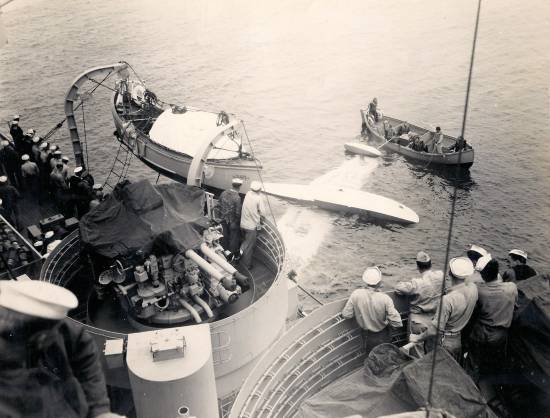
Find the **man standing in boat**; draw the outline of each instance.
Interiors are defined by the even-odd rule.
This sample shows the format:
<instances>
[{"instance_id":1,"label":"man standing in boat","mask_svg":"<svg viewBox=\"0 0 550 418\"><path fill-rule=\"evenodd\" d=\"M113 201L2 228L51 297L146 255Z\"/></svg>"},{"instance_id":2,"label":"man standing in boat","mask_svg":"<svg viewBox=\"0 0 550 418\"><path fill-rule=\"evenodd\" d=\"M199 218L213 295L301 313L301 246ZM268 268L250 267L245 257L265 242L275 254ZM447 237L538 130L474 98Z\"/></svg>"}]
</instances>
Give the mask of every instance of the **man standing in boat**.
<instances>
[{"instance_id":1,"label":"man standing in boat","mask_svg":"<svg viewBox=\"0 0 550 418\"><path fill-rule=\"evenodd\" d=\"M356 289L351 295L342 311L343 318L355 318L359 326L363 330L366 352L368 353L376 346L383 343L391 343L391 337L390 328L398 328L402 327L402 321L399 312L396 310L392 300L387 294L380 292L382 281L382 275L380 270L376 267L368 267L363 274L362 279L367 288L360 289Z\"/></svg>"},{"instance_id":2,"label":"man standing in boat","mask_svg":"<svg viewBox=\"0 0 550 418\"><path fill-rule=\"evenodd\" d=\"M369 103L368 108L368 114L372 115L374 119L375 123L379 121L379 117L377 109L377 99L376 97Z\"/></svg>"},{"instance_id":3,"label":"man standing in boat","mask_svg":"<svg viewBox=\"0 0 550 418\"><path fill-rule=\"evenodd\" d=\"M439 303L444 275L441 270L432 270L432 265L430 257L426 252L420 251L417 255L416 260L417 268L422 277L407 281L399 282L395 287L396 294L409 296L410 307L409 326L409 332L415 334L420 333L429 326L435 312ZM450 280L447 281L445 288L450 288Z\"/></svg>"},{"instance_id":4,"label":"man standing in boat","mask_svg":"<svg viewBox=\"0 0 550 418\"><path fill-rule=\"evenodd\" d=\"M241 260L242 265L249 269L252 269L252 259L257 237L257 232L261 230L262 218L266 215L263 199L261 192L261 184L257 181L253 181L250 186L250 191L247 192L244 200L241 213L240 226L244 234L244 239L240 250L242 255Z\"/></svg>"},{"instance_id":5,"label":"man standing in boat","mask_svg":"<svg viewBox=\"0 0 550 418\"><path fill-rule=\"evenodd\" d=\"M461 332L468 323L475 308L478 297L478 293L476 285L472 283L465 283L465 279L472 275L474 271L474 267L471 261L466 257L458 257L452 259L449 263L452 286L449 293L443 296L441 305L440 305L426 331L420 334L411 334L409 338L409 342L419 343L437 335L439 327L439 339L438 343L444 348L458 361L460 361L462 351ZM441 315L439 318L439 310L441 310Z\"/></svg>"},{"instance_id":6,"label":"man standing in boat","mask_svg":"<svg viewBox=\"0 0 550 418\"><path fill-rule=\"evenodd\" d=\"M237 256L238 254L240 242L240 230L241 208L242 204L239 193L240 188L243 183L242 179L238 178L232 178L232 188L222 192L219 199L220 213L222 219L221 223L223 230L223 235L222 244L225 250L230 251L233 256Z\"/></svg>"}]
</instances>

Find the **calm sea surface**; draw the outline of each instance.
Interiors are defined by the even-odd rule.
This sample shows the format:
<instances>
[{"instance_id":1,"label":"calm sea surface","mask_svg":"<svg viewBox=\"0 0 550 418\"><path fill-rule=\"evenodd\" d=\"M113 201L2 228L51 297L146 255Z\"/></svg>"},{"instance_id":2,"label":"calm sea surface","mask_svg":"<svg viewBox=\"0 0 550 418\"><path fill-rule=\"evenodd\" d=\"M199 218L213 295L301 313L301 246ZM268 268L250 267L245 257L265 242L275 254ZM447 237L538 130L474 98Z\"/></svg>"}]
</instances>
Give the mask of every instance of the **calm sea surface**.
<instances>
[{"instance_id":1,"label":"calm sea surface","mask_svg":"<svg viewBox=\"0 0 550 418\"><path fill-rule=\"evenodd\" d=\"M376 225L363 219L271 200L271 204L302 285L326 300L345 296L360 283L360 276L366 265L380 265L389 284L413 274L415 253L426 249L441 269L444 260L452 193L452 176L390 154L377 160L346 156L342 144L360 137L360 111L375 95L384 113L430 127L440 125L447 134L459 135L477 1L470 0L309 1L284 0L275 2L235 1L60 1L16 0L3 10L2 20L10 42L0 50L0 130L7 132L5 121L14 113L21 113L23 129L33 127L43 134L64 118L63 98L74 77L91 67L125 60L132 64L154 92L166 101L238 114L245 122L256 154L264 163L264 180L307 184L311 182L362 189L401 201L419 214L420 222L417 226ZM461 255L470 242L482 245L504 263L508 249L519 247L528 251L531 264L540 271L548 266L550 234L550 71L550 3L546 0L503 0L483 3L466 137L476 150L476 163L460 181L451 255ZM109 91L101 89L85 104L89 159L94 176L101 181L110 168L116 147L111 135L114 127L108 109ZM155 180L156 175L136 160L131 169L132 178L147 177ZM71 150L65 126L53 137L68 154Z\"/></svg>"}]
</instances>

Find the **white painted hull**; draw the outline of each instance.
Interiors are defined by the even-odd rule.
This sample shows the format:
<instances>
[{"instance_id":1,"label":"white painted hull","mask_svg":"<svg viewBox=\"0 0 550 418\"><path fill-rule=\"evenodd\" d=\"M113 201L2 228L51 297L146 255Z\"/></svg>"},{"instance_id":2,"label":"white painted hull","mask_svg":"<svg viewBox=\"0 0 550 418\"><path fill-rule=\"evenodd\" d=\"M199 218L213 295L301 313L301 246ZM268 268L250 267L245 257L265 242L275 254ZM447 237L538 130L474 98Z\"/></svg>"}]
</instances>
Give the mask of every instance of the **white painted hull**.
<instances>
[{"instance_id":1,"label":"white painted hull","mask_svg":"<svg viewBox=\"0 0 550 418\"><path fill-rule=\"evenodd\" d=\"M410 223L419 223L419 216L411 209L394 200L370 193L358 190L341 188L326 186L316 186L276 183L264 183L264 191L268 194L279 197L300 202L314 205L331 210L341 210L359 213L365 213L374 218L395 222Z\"/></svg>"},{"instance_id":2,"label":"white painted hull","mask_svg":"<svg viewBox=\"0 0 550 418\"><path fill-rule=\"evenodd\" d=\"M345 142L344 147L346 151L360 155L363 155L371 157L381 157L381 152L377 148L358 142L351 142L346 144Z\"/></svg>"}]
</instances>

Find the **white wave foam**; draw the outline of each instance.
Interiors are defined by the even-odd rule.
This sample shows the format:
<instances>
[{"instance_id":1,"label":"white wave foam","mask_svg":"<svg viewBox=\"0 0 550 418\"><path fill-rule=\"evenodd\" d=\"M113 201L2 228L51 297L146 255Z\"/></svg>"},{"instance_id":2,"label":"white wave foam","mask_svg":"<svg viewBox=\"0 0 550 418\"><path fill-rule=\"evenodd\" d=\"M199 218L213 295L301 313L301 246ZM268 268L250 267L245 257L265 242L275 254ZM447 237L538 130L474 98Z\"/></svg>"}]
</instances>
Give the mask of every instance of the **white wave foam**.
<instances>
[{"instance_id":1,"label":"white wave foam","mask_svg":"<svg viewBox=\"0 0 550 418\"><path fill-rule=\"evenodd\" d=\"M299 276L301 271L307 267L320 248L333 226L332 221L337 215L319 209L296 206L291 206L277 221L277 225L285 243L289 264L289 268L294 270ZM327 185L335 187L342 187L354 189L360 189L378 165L378 159L355 157L345 161L341 166L326 173L309 183L316 186Z\"/></svg>"}]
</instances>

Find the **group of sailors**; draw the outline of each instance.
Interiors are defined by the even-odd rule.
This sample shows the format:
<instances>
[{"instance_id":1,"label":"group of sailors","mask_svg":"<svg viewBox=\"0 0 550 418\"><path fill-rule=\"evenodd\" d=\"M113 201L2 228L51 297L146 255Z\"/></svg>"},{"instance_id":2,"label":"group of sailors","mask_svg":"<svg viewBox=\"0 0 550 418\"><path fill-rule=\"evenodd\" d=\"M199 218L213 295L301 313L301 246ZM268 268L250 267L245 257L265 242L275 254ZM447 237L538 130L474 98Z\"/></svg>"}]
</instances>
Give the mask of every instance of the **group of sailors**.
<instances>
[{"instance_id":1,"label":"group of sailors","mask_svg":"<svg viewBox=\"0 0 550 418\"><path fill-rule=\"evenodd\" d=\"M58 209L65 217L82 216L92 207L96 206L104 198L102 185L94 183L93 179L90 175L85 173L82 167L75 167L71 176L69 166L69 158L64 156L57 145L49 143L41 138L34 129L29 129L24 134L20 124L20 116L15 114L10 124L11 142L5 137L1 143L0 156L0 195L2 210L9 220L17 226L19 222L18 199L23 191L27 193L34 202L38 204L43 203L46 198L52 198Z\"/></svg>"},{"instance_id":2,"label":"group of sailors","mask_svg":"<svg viewBox=\"0 0 550 418\"><path fill-rule=\"evenodd\" d=\"M509 252L510 268L501 275L498 261L482 247L473 244L465 255L450 259L448 277L440 270L433 269L430 256L422 250L417 254L416 261L419 277L397 283L395 287L395 294L407 296L410 304L410 314L408 324L409 343L423 354L433 350L436 345L440 345L452 355L460 364L465 365L463 359L467 358L476 380L500 374L506 359L506 344L518 298L517 282L537 275L536 271L527 264L527 252L515 248ZM357 323L364 332L367 352L378 344L391 342L391 330L403 327L402 319L388 294L380 292L382 284L382 275L378 267L368 267L362 275L366 288L354 290L341 313L346 318L356 318Z\"/></svg>"},{"instance_id":3,"label":"group of sailors","mask_svg":"<svg viewBox=\"0 0 550 418\"><path fill-rule=\"evenodd\" d=\"M232 178L232 188L222 192L219 198L219 203L221 223L223 230L222 246L230 252L234 261L239 263L244 267L250 270L252 267L253 253L256 245L257 235L262 228L266 214L266 203L261 191L261 184L257 181L252 181L250 185L250 189L246 194L243 201L241 201L240 190L244 180L238 178Z\"/></svg>"},{"instance_id":4,"label":"group of sailors","mask_svg":"<svg viewBox=\"0 0 550 418\"><path fill-rule=\"evenodd\" d=\"M457 152L464 150L471 149L471 147L461 135L456 139L455 143L448 147L445 146L444 135L440 127L438 125L433 136L422 135L412 132L410 125L406 122L393 126L388 120L383 118L381 114L378 110L378 103L377 98L373 98L368 107L368 116L371 120L372 124L376 123L383 119L382 126L384 134L384 138L388 141L396 142L403 146L406 146L416 151L422 152L443 154L444 153Z\"/></svg>"}]
</instances>

